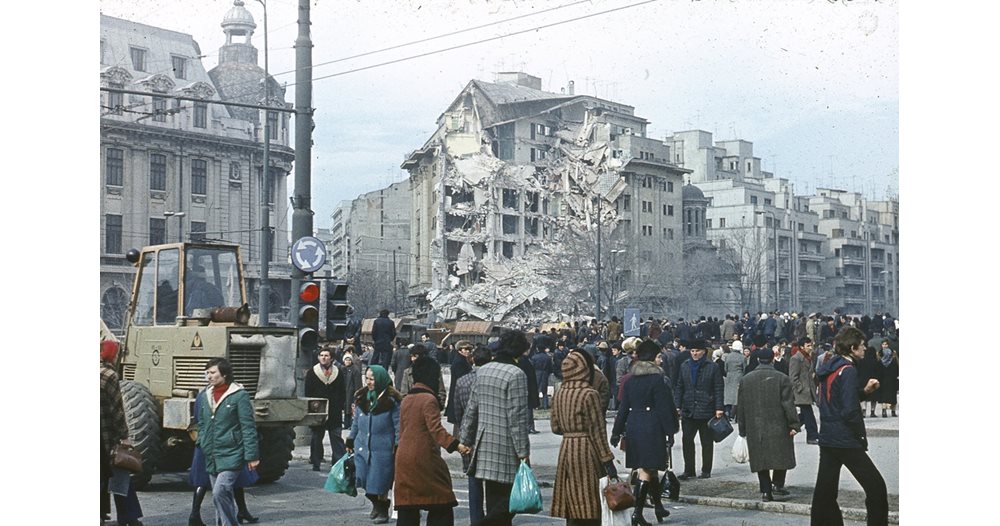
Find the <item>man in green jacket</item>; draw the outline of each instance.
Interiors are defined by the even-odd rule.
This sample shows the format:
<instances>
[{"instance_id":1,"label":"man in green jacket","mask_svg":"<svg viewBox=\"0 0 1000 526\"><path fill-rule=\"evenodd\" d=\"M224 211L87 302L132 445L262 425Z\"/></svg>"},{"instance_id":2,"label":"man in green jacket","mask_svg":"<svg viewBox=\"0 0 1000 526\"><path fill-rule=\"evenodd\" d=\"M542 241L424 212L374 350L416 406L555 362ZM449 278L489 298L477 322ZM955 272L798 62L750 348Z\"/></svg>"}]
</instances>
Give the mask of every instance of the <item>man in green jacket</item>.
<instances>
[{"instance_id":1,"label":"man in green jacket","mask_svg":"<svg viewBox=\"0 0 1000 526\"><path fill-rule=\"evenodd\" d=\"M232 488L245 463L249 470L255 470L259 463L258 441L250 397L241 385L233 381L233 368L225 358L212 358L206 365L206 374L210 387L203 392L204 398L198 418L199 432L197 441L205 456L206 468L212 482L212 494L218 520L225 526L238 526L237 509Z\"/></svg>"}]
</instances>

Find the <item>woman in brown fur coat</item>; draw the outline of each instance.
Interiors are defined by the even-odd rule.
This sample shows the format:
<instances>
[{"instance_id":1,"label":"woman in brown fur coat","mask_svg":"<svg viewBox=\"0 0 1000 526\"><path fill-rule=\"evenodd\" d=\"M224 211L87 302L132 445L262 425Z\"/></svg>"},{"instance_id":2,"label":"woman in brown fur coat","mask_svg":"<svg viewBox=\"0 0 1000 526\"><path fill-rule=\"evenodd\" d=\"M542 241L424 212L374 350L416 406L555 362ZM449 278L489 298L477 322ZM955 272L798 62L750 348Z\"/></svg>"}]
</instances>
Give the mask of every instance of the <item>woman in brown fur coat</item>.
<instances>
[{"instance_id":1,"label":"woman in brown fur coat","mask_svg":"<svg viewBox=\"0 0 1000 526\"><path fill-rule=\"evenodd\" d=\"M599 479L605 474L617 480L617 472L613 464L613 455L608 445L604 415L597 392L591 385L591 375L602 374L589 366L582 353L570 352L562 363L563 385L554 397L551 406L551 426L553 433L563 437L559 452L551 512L551 516L566 517L568 525L600 525L602 495L599 490Z\"/></svg>"}]
</instances>

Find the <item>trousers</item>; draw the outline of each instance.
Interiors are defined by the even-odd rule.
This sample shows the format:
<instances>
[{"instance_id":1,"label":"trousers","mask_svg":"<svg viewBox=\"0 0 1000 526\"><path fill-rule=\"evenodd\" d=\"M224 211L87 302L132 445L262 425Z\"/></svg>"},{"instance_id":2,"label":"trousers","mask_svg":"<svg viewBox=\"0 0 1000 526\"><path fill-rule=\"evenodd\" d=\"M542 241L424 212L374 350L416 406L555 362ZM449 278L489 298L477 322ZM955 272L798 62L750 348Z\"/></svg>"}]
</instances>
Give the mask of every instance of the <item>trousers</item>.
<instances>
[{"instance_id":1,"label":"trousers","mask_svg":"<svg viewBox=\"0 0 1000 526\"><path fill-rule=\"evenodd\" d=\"M762 470L757 472L760 486L761 493L770 493L772 490L772 485L779 488L783 488L785 484L787 470L773 470L773 478L772 476L770 470Z\"/></svg>"},{"instance_id":2,"label":"trousers","mask_svg":"<svg viewBox=\"0 0 1000 526\"><path fill-rule=\"evenodd\" d=\"M485 515L484 510L484 485L482 480L469 476L468 483L469 492L468 496L470 520L470 524L475 523L483 519Z\"/></svg>"},{"instance_id":3,"label":"trousers","mask_svg":"<svg viewBox=\"0 0 1000 526\"><path fill-rule=\"evenodd\" d=\"M241 471L223 471L216 474L211 474L212 492L213 503L216 511L217 524L224 526L238 526L239 524L237 517L237 508L234 495L234 485Z\"/></svg>"},{"instance_id":4,"label":"trousers","mask_svg":"<svg viewBox=\"0 0 1000 526\"><path fill-rule=\"evenodd\" d=\"M445 505L443 506L433 506L428 508L427 521L427 526L454 526L454 520L453 507ZM397 526L419 526L420 522L421 510L416 508L406 508L404 509L398 509L398 517L396 523Z\"/></svg>"},{"instance_id":5,"label":"trousers","mask_svg":"<svg viewBox=\"0 0 1000 526\"><path fill-rule=\"evenodd\" d=\"M799 412L799 421L802 423L806 430L806 436L807 440L818 440L819 434L816 420L812 405L810 404L797 405Z\"/></svg>"},{"instance_id":6,"label":"trousers","mask_svg":"<svg viewBox=\"0 0 1000 526\"><path fill-rule=\"evenodd\" d=\"M488 480L484 480L486 512L484 518L475 526L511 526L514 515L509 512L509 500L513 485Z\"/></svg>"},{"instance_id":7,"label":"trousers","mask_svg":"<svg viewBox=\"0 0 1000 526\"><path fill-rule=\"evenodd\" d=\"M844 525L842 513L837 502L839 487L839 479L842 466L846 467L862 487L866 495L867 526L886 526L888 522L888 500L886 484L880 473L865 451L859 448L834 448L821 446L818 472L811 507L811 526L840 526Z\"/></svg>"},{"instance_id":8,"label":"trousers","mask_svg":"<svg viewBox=\"0 0 1000 526\"><path fill-rule=\"evenodd\" d=\"M342 437L342 427L338 424L328 425L311 427L312 434L310 446L310 460L313 465L316 466L323 462L325 454L323 441L324 435L329 434L332 454L331 465L341 458L346 452L346 446Z\"/></svg>"},{"instance_id":9,"label":"trousers","mask_svg":"<svg viewBox=\"0 0 1000 526\"><path fill-rule=\"evenodd\" d=\"M712 431L708 426L709 419L698 419L682 417L682 445L684 461L684 474L695 475L695 433L699 436L702 448L702 474L710 474L713 466L714 448L714 443Z\"/></svg>"}]
</instances>

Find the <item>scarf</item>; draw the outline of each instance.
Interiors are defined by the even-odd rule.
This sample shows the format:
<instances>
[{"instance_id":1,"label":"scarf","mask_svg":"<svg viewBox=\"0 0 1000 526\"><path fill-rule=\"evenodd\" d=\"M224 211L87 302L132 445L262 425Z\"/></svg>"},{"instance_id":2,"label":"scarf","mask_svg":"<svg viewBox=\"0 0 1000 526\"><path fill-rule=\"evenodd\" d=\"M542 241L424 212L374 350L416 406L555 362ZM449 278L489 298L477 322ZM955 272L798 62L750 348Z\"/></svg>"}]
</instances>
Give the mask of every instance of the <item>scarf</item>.
<instances>
[{"instance_id":1,"label":"scarf","mask_svg":"<svg viewBox=\"0 0 1000 526\"><path fill-rule=\"evenodd\" d=\"M692 359L691 371L692 385L697 385L697 378L698 372L704 361L704 355L701 360L696 360Z\"/></svg>"},{"instance_id":2,"label":"scarf","mask_svg":"<svg viewBox=\"0 0 1000 526\"><path fill-rule=\"evenodd\" d=\"M229 387L229 383L224 383L217 386L213 387L212 392L213 400L217 403L221 398L223 394L227 391Z\"/></svg>"},{"instance_id":3,"label":"scarf","mask_svg":"<svg viewBox=\"0 0 1000 526\"><path fill-rule=\"evenodd\" d=\"M881 359L882 364L887 367L891 364L892 360L892 352L891 348L880 349L882 354Z\"/></svg>"},{"instance_id":4,"label":"scarf","mask_svg":"<svg viewBox=\"0 0 1000 526\"><path fill-rule=\"evenodd\" d=\"M374 389L368 391L367 396L369 403L369 407L374 407L380 394L392 383L388 373L385 368L379 365L373 365L368 368L373 372L374 382Z\"/></svg>"}]
</instances>

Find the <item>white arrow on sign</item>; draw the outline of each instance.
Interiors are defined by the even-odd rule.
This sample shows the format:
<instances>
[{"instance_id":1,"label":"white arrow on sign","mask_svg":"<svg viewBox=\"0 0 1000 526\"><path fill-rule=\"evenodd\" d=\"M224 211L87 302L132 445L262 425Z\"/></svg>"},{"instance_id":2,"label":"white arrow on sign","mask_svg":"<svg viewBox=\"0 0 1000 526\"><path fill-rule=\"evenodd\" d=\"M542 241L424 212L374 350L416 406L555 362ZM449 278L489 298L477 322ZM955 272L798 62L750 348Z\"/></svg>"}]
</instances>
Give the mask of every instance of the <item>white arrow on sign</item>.
<instances>
[{"instance_id":1,"label":"white arrow on sign","mask_svg":"<svg viewBox=\"0 0 1000 526\"><path fill-rule=\"evenodd\" d=\"M322 261L323 257L321 252L317 251L317 244L311 240L302 240L300 244L301 250L297 251L295 255L298 261L300 267L307 267L312 268L320 265ZM315 257L314 261L307 261L304 257L306 252L310 252Z\"/></svg>"}]
</instances>

